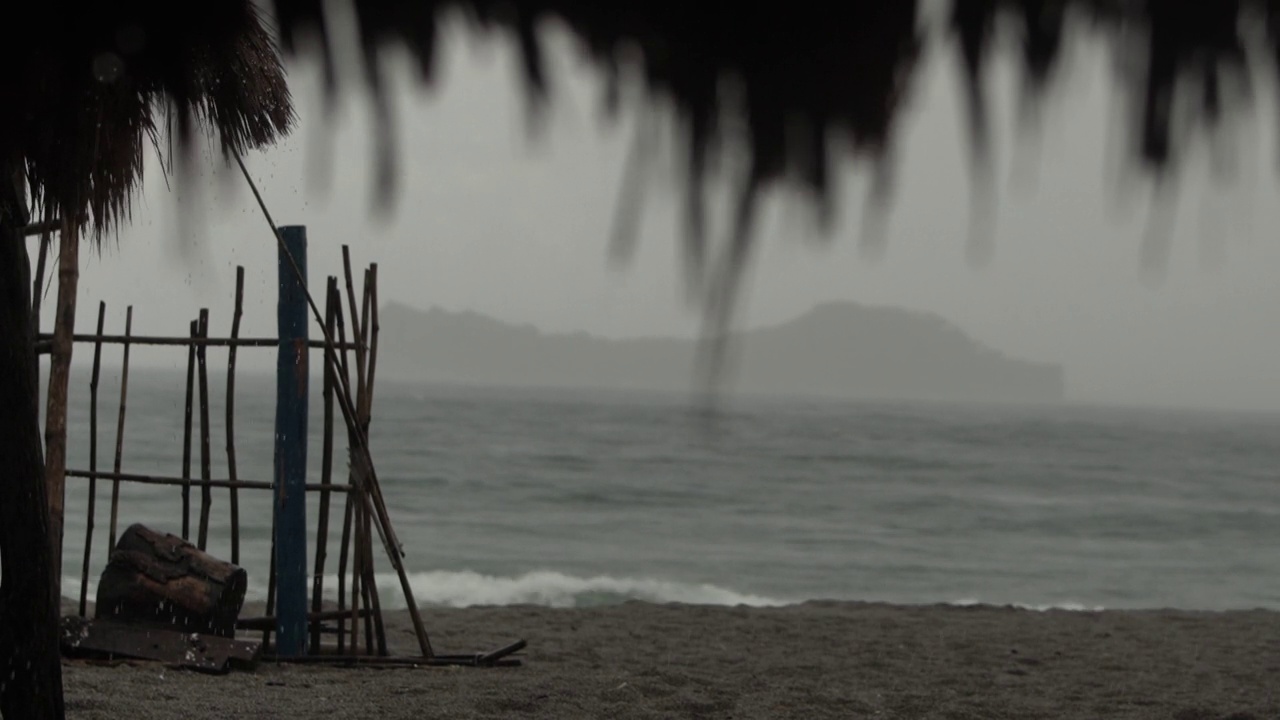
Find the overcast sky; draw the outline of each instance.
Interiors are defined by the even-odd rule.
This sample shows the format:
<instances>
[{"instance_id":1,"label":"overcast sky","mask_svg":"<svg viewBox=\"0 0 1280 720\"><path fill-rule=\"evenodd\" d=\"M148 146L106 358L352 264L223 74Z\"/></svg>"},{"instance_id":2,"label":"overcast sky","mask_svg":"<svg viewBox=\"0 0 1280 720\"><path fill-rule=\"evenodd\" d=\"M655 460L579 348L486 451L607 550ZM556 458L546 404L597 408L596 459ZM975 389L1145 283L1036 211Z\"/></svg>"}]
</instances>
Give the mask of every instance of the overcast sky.
<instances>
[{"instance_id":1,"label":"overcast sky","mask_svg":"<svg viewBox=\"0 0 1280 720\"><path fill-rule=\"evenodd\" d=\"M900 136L898 187L889 219L887 252L879 259L862 256L857 241L865 182L850 182L832 245L814 243L801 207L772 203L762 228L763 251L748 286L740 318L749 325L777 322L831 299L900 306L939 313L974 337L1013 356L1064 363L1071 401L1280 410L1280 218L1277 206L1271 112L1241 132L1239 177L1229 186L1211 186L1203 156L1184 175L1173 220L1174 257L1159 282L1145 282L1138 250L1147 222L1149 186L1135 185L1127 205L1115 176L1114 100L1100 53L1085 52L1048 110L1057 112L1027 155L1017 155L1010 102L999 103L1000 171L994 259L979 267L966 262L965 241L970 213L966 157L953 69L935 54L914 88L912 113ZM292 66L291 83L303 124L282 146L251 158L251 168L278 223L308 225L313 285L340 268L340 244L350 242L356 263L379 262L382 300L476 311L553 330L581 330L613 336L696 333L699 319L681 291L676 241L676 174L666 167L646 209L640 251L629 266L618 270L607 261L607 240L631 124L600 124L596 77L556 41L554 105L544 134L528 139L512 54L503 43L479 42L455 33L444 46L443 82L430 92L416 89L402 73L395 82L402 189L391 215L372 217L371 125L357 95L343 103L326 137L314 67ZM211 308L214 333L229 330L235 265L244 264L248 277L246 335L274 332L275 245L250 193L237 175L208 164L202 176L167 187L153 161L131 225L100 256L88 255L82 269L78 331L91 332L99 298L109 303L108 327L120 331L125 304L135 305L135 333L180 333L202 305ZM205 213L188 217L199 231L183 230L175 209L201 198ZM327 184L312 147L319 142L333 149ZM182 352L145 356L149 363L185 365ZM1013 88L1013 74L1001 72L999 91ZM44 312L45 329L53 322L51 301Z\"/></svg>"}]
</instances>

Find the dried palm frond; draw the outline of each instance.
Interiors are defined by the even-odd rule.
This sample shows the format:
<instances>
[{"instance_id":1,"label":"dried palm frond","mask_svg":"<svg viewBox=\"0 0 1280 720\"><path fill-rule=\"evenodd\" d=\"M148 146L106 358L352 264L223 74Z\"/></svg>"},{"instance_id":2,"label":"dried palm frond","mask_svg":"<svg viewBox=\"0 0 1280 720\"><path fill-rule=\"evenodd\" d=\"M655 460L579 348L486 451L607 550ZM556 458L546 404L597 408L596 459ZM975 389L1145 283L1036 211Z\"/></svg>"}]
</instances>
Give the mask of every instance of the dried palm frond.
<instances>
[{"instance_id":1,"label":"dried palm frond","mask_svg":"<svg viewBox=\"0 0 1280 720\"><path fill-rule=\"evenodd\" d=\"M92 3L46 0L34 3L13 3L0 12L8 37L0 45L0 65L9 69L0 89L0 165L24 171L37 216L46 221L66 216L84 220L98 237L128 217L131 196L142 177L144 150L168 128L167 113L181 141L190 141L199 129L213 133L224 152L266 146L288 131L295 119L274 37L263 25L252 0L178 3L155 0L108 0Z\"/></svg>"}]
</instances>

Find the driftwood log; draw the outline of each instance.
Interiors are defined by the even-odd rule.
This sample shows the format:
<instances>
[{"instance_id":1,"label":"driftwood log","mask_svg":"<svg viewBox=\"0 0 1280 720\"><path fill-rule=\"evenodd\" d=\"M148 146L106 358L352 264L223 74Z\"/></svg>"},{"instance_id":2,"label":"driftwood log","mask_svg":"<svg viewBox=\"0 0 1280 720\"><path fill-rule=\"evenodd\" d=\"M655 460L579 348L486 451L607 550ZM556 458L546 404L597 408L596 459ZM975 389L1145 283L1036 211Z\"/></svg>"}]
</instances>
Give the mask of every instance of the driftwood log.
<instances>
[{"instance_id":1,"label":"driftwood log","mask_svg":"<svg viewBox=\"0 0 1280 720\"><path fill-rule=\"evenodd\" d=\"M177 536L157 532L135 523L121 535L98 585L95 617L119 622L139 624L177 631L207 633L234 638L236 621L243 604L247 586L247 573L241 568L207 554Z\"/></svg>"}]
</instances>

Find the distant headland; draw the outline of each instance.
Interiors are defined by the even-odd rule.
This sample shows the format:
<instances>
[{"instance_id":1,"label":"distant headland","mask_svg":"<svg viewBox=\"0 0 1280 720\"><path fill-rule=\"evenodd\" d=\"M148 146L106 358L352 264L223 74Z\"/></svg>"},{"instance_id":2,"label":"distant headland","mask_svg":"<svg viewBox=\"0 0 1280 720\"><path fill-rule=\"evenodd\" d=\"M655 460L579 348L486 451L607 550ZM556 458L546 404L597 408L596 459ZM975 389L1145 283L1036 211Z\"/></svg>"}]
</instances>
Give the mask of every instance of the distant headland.
<instances>
[{"instance_id":1,"label":"distant headland","mask_svg":"<svg viewBox=\"0 0 1280 720\"><path fill-rule=\"evenodd\" d=\"M1064 373L1061 366L1013 359L976 341L941 317L922 312L841 302L821 305L792 321L739 333L729 388L742 394L889 401L1053 404L1064 400ZM511 324L470 311L418 310L393 302L380 311L379 376L405 381L503 387L688 392L695 387L696 340L680 338L609 339L581 333L549 334L528 325Z\"/></svg>"}]
</instances>

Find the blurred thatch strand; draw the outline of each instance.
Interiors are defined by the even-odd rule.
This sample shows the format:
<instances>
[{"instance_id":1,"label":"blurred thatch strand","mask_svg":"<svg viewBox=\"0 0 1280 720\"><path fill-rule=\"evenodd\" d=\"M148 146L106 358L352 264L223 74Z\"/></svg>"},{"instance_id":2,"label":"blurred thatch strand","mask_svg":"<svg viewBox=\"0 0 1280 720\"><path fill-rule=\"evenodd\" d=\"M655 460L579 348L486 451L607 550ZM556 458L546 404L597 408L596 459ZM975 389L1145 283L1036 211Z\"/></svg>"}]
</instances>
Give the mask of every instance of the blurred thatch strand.
<instances>
[{"instance_id":1,"label":"blurred thatch strand","mask_svg":"<svg viewBox=\"0 0 1280 720\"><path fill-rule=\"evenodd\" d=\"M1048 87L1074 27L1108 40L1119 60L1115 80L1127 98L1133 162L1158 174L1177 162L1174 127L1209 128L1249 98L1250 74L1265 66L1273 83L1280 56L1280 0L936 0L897 0L700 2L691 0L347 0L353 3L370 88L381 93L378 48L387 43L403 44L417 61L423 82L432 81L439 17L458 10L478 27L506 32L519 49L531 98L541 99L547 84L538 31L543 20L554 19L580 38L604 75L612 110L616 111L618 67L630 57L639 57L646 93L671 101L683 135L687 193L685 257L711 322L710 337L723 337L741 271L751 255L754 205L778 182L808 190L822 217L830 217L834 155L839 147L878 162L885 161L922 51L932 44L953 41L967 90L967 121L977 184L993 183L984 81L992 49L1010 39L1017 42L1027 108L1035 105ZM710 267L703 192L717 150L729 136L745 145L748 167L720 266ZM331 86L335 82L322 0L271 0L287 51L295 51L301 31L318 31ZM626 251L635 208L624 198L614 249ZM928 35L921 19L928 8L944 9L948 33ZM741 118L743 137L722 121L726 117ZM970 253L980 257L987 249L975 235ZM1187 88L1199 94L1190 102L1174 97ZM718 357L723 343L716 342L711 357ZM977 194L974 202L995 196ZM736 92L724 92L728 80Z\"/></svg>"},{"instance_id":2,"label":"blurred thatch strand","mask_svg":"<svg viewBox=\"0 0 1280 720\"><path fill-rule=\"evenodd\" d=\"M686 125L690 174L696 178L706 171L701 161L719 136L718 116L724 110L720 82L728 76L740 82L744 92L740 111L746 114L754 171L763 182L783 178L807 184L821 197L827 186L831 134L851 136L855 150L877 152L888 140L922 42L917 0L858 0L840 4L800 0L781 5L762 2L731 3L660 0L352 0L368 67L366 79L378 83L377 47L388 42L403 43L417 60L425 82L432 78L439 15L458 9L479 27L504 29L520 49L529 88L537 95L547 82L537 30L542 20L556 18L581 38L612 81L625 52L639 50L648 89L673 98ZM1275 0L951 0L949 19L971 87L971 129L976 145L985 143L985 111L981 83L989 50L1003 27L1019 33L1020 56L1030 92L1042 91L1060 57L1068 21L1074 17L1094 31L1114 35L1122 53L1141 52L1144 57L1118 78L1144 98L1139 112L1142 159L1160 167L1169 159L1170 97L1179 78L1193 77L1203 86L1202 109L1210 119L1224 110L1220 90L1224 75L1245 72L1247 24L1262 22L1269 30L1263 52L1280 58L1280 3ZM306 28L327 39L322 0L272 0L286 49L293 51L298 33Z\"/></svg>"},{"instance_id":3,"label":"blurred thatch strand","mask_svg":"<svg viewBox=\"0 0 1280 720\"><path fill-rule=\"evenodd\" d=\"M97 236L128 217L131 195L141 178L146 144L158 143L169 113L181 141L190 141L199 129L214 133L223 151L257 148L272 142L289 129L295 117L273 35L263 26L253 0L178 3L155 0L103 0L92 3L45 0L33 3L13 3L0 12L10 36L0 46L0 63L10 71L0 87L0 166L24 170L37 217L48 221L65 216L83 219Z\"/></svg>"}]
</instances>

